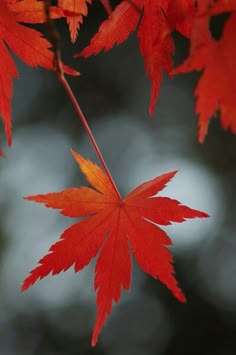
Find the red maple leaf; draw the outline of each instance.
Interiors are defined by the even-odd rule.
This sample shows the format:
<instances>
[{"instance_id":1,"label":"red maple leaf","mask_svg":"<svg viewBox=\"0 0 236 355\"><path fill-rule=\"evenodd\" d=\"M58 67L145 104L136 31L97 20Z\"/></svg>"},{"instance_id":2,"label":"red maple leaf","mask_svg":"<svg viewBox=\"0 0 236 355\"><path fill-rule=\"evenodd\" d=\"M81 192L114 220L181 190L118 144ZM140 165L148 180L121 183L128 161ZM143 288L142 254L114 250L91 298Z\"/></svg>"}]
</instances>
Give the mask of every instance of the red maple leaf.
<instances>
[{"instance_id":1,"label":"red maple leaf","mask_svg":"<svg viewBox=\"0 0 236 355\"><path fill-rule=\"evenodd\" d=\"M83 17L86 17L88 13L88 4L92 4L92 0L58 0L58 5L63 12L63 13L66 18L69 28L71 40L72 43L76 43L75 42L78 36L79 29L83 22ZM109 0L100 0L101 3L105 9L108 14L112 13L111 12L111 8Z\"/></svg>"},{"instance_id":2,"label":"red maple leaf","mask_svg":"<svg viewBox=\"0 0 236 355\"><path fill-rule=\"evenodd\" d=\"M58 4L61 8L63 11L64 15L66 18L69 28L72 43L74 43L76 40L80 26L83 22L83 17L87 16L88 12L88 8L87 3L90 4L92 3L92 0L58 0Z\"/></svg>"},{"instance_id":3,"label":"red maple leaf","mask_svg":"<svg viewBox=\"0 0 236 355\"><path fill-rule=\"evenodd\" d=\"M8 143L9 147L12 141L11 118L11 102L13 91L13 84L12 79L18 77L16 66L8 50L8 47L23 61L28 65L34 67L40 66L51 70L55 70L54 59L54 53L49 49L52 45L44 38L43 38L41 33L34 29L26 27L18 22L41 22L45 21L45 17L42 11L43 1L24 0L22 1L2 0L0 2L0 115L2 116ZM75 71L65 66L64 67L65 72L72 75L77 75L79 74ZM53 17L58 17L59 13L54 6L52 10ZM33 12L31 20L29 4L32 4L32 10L36 9L37 11Z\"/></svg>"},{"instance_id":4,"label":"red maple leaf","mask_svg":"<svg viewBox=\"0 0 236 355\"><path fill-rule=\"evenodd\" d=\"M102 23L98 31L92 39L89 45L80 53L74 56L80 56L87 57L91 55L96 54L103 50L108 51L116 44L122 43L136 28L140 19L139 27L137 34L139 42L140 51L144 59L145 68L151 82L151 98L149 110L150 114L153 114L154 109L159 91L162 78L162 70L164 70L169 74L172 69L172 60L171 56L174 51L173 41L170 35L170 28L165 13L169 0L134 0L130 1L124 0L114 9L109 18Z\"/></svg>"},{"instance_id":5,"label":"red maple leaf","mask_svg":"<svg viewBox=\"0 0 236 355\"><path fill-rule=\"evenodd\" d=\"M232 2L222 1L222 6L220 6L221 2L219 1L214 6L205 8L203 3L201 3L202 7L194 20L190 40L191 40L190 55L182 64L173 71L174 74L179 73L186 73L192 71L203 71L203 72L195 90L195 96L197 96L196 107L196 113L199 114L199 134L198 136L199 142L203 142L207 133L209 122L213 115L219 110L220 114L221 125L225 129L229 128L234 133L236 133L236 109L235 102L236 80L236 70L235 63L236 49L233 45L236 34L236 12L232 13L226 23L221 37L218 41L212 38L209 28L210 14L217 14L226 9L229 9Z\"/></svg>"},{"instance_id":6,"label":"red maple leaf","mask_svg":"<svg viewBox=\"0 0 236 355\"><path fill-rule=\"evenodd\" d=\"M23 282L22 291L26 290L36 282L51 273L54 275L66 270L73 266L76 273L85 266L99 253L95 268L95 277L94 286L97 293L96 301L98 310L92 338L92 345L96 344L99 334L107 316L111 311L113 301L119 302L122 287L127 290L130 288L131 274L131 250L142 270L165 284L179 301L184 302L185 298L174 276L173 261L171 254L166 247L171 245L171 241L165 232L156 225L168 225L172 222L184 222L186 218L207 217L206 213L186 207L176 200L165 197L154 196L162 190L175 174L176 171L170 172L142 184L131 192L123 199L115 189L108 177L99 167L73 151L74 157L91 185L94 189L88 187L72 188L56 193L43 194L27 197L28 200L44 203L46 207L60 209L62 215L73 217L85 217L82 221L74 224L62 233L60 240L50 247L50 252L40 260L38 265Z\"/></svg>"}]
</instances>

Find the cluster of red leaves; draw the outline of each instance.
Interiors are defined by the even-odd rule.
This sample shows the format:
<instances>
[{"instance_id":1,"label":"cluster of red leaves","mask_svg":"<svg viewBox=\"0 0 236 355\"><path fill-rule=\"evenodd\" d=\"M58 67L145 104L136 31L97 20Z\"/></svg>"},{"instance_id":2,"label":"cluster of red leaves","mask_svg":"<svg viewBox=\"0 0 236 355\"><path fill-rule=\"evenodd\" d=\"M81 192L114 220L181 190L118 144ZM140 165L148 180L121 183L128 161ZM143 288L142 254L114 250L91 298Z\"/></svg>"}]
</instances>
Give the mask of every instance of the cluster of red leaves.
<instances>
[{"instance_id":1,"label":"cluster of red leaves","mask_svg":"<svg viewBox=\"0 0 236 355\"><path fill-rule=\"evenodd\" d=\"M49 49L51 45L46 39L42 37L42 34L34 29L26 27L18 22L36 23L45 22L44 7L44 3L33 0L16 1L18 0L2 0L0 3L0 79L0 115L2 116L9 147L12 141L11 116L11 102L13 91L13 86L12 79L18 77L18 73L14 62L9 52L8 47L22 60L28 65L34 67L40 66L51 70L55 70L53 58L55 54ZM57 7L52 7L52 17L55 18L61 17L61 13ZM77 72L65 66L64 67L65 72L72 75L77 75Z\"/></svg>"},{"instance_id":2,"label":"cluster of red leaves","mask_svg":"<svg viewBox=\"0 0 236 355\"><path fill-rule=\"evenodd\" d=\"M23 61L28 65L34 67L40 66L49 70L55 70L54 59L54 55L50 48L52 46L50 42L44 38L42 34L38 31L21 24L24 23L31 24L42 23L46 22L44 1L32 0L1 0L0 3L0 115L2 118L9 147L12 142L11 105L11 101L13 93L13 79L18 77L16 66L9 52L8 47ZM71 40L74 41L77 35L77 30L82 22L82 16L87 16L87 6L85 0L58 0L58 6L50 6L50 15L52 19L66 18L69 24L71 33ZM66 66L63 67L66 74L75 75L80 74ZM107 11L110 10L108 0L101 0Z\"/></svg>"},{"instance_id":3,"label":"cluster of red leaves","mask_svg":"<svg viewBox=\"0 0 236 355\"><path fill-rule=\"evenodd\" d=\"M194 71L203 71L195 91L196 101L196 112L199 116L199 141L203 142L207 133L209 121L216 112L220 110L220 118L222 127L236 133L236 117L235 98L236 70L234 65L235 49L234 43L236 32L236 0L174 0L122 0L112 11L108 0L99 0L110 15L102 24L88 46L80 53L74 56L88 57L103 50L108 51L116 44L121 44L136 28L140 51L144 59L145 68L151 82L151 96L149 112L153 114L161 84L163 70L169 75ZM0 88L0 113L2 117L9 146L12 140L11 121L12 79L18 76L16 67L8 51L6 45L20 58L27 64L31 66L41 66L51 70L55 69L52 58L54 54L49 49L52 45L37 31L20 23L45 23L44 0L1 0L0 5L0 75L1 79ZM88 4L92 4L92 0L58 0L57 6L51 6L51 19L66 18L70 29L71 41L75 42L84 17L88 15ZM173 31L178 31L190 40L190 54L183 64L173 70L174 45L172 35ZM223 29L222 37L217 42L212 36L209 29L210 17L226 12L231 13ZM72 75L79 74L65 66L65 72Z\"/></svg>"},{"instance_id":4,"label":"cluster of red leaves","mask_svg":"<svg viewBox=\"0 0 236 355\"><path fill-rule=\"evenodd\" d=\"M151 98L149 112L153 114L162 79L162 69L169 75L194 71L203 71L195 92L197 97L196 112L199 116L199 142L203 142L207 132L210 119L219 109L222 127L225 129L230 128L232 132L236 134L236 108L235 101L236 69L235 62L236 48L233 44L236 37L236 0L174 0L123 0L114 10L109 18L103 22L88 46L78 56L88 57L103 50L108 51L116 44L121 44L138 26L137 33L140 51L144 59L145 68L151 82ZM190 39L190 50L189 57L177 68L173 70L172 56L174 52L174 45L171 33L176 30ZM211 16L231 12L229 18L226 22L221 39L217 42L211 35L209 28Z\"/></svg>"}]
</instances>

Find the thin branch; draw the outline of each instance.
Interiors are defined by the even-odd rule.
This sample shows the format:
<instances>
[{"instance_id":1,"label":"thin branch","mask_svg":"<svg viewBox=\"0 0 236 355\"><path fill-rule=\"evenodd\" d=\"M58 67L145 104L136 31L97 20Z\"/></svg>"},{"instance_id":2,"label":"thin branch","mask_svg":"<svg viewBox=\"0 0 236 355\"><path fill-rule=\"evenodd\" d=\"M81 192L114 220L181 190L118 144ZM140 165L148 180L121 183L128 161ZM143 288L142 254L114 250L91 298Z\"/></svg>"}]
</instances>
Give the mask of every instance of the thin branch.
<instances>
[{"instance_id":1,"label":"thin branch","mask_svg":"<svg viewBox=\"0 0 236 355\"><path fill-rule=\"evenodd\" d=\"M58 77L61 83L68 95L74 107L76 112L82 123L86 132L95 151L112 185L116 193L120 200L122 198L118 189L105 162L105 161L101 152L92 133L84 115L74 94L68 82L63 74L63 73L58 72Z\"/></svg>"},{"instance_id":2,"label":"thin branch","mask_svg":"<svg viewBox=\"0 0 236 355\"><path fill-rule=\"evenodd\" d=\"M80 119L86 132L95 151L114 189L119 199L122 200L122 198L118 189L106 164L102 154L98 146L89 126L86 119L74 94L72 89L64 75L59 44L59 35L50 16L50 10L51 0L44 0L45 8L45 14L48 27L48 31L55 55L54 60L58 78L70 99L70 100L74 107L77 115Z\"/></svg>"}]
</instances>

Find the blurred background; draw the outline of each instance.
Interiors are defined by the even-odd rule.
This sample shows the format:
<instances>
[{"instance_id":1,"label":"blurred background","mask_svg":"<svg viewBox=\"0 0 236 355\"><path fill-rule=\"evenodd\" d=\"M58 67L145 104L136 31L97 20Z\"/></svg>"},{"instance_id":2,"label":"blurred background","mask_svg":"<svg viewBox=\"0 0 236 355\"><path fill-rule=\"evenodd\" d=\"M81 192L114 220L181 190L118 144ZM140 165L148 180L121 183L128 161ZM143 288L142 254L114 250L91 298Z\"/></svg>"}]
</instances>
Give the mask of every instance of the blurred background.
<instances>
[{"instance_id":1,"label":"blurred background","mask_svg":"<svg viewBox=\"0 0 236 355\"><path fill-rule=\"evenodd\" d=\"M157 281L141 272L134 259L131 291L123 293L119 305L115 305L111 315L102 331L96 348L91 348L90 341L96 312L93 286L94 262L77 275L71 270L56 277L49 277L37 284L25 293L20 293L21 282L65 229L75 221L62 216L57 212L24 200L23 196L60 190L87 184L70 152L70 147L93 161L97 159L81 124L54 73L39 69L31 69L16 59L20 77L14 84L13 115L13 147L9 150L5 147L7 158L0 161L1 212L0 227L0 355L75 355L79 354L138 355L236 355L236 238L235 200L236 177L236 136L222 130L218 119L213 119L205 143L201 146L197 141L197 118L194 112L193 91L199 77L197 73L169 79L165 75L154 116L150 118L148 114L150 83L146 77L135 34L122 45L114 48L111 52L87 59L73 59L73 54L79 52L89 41L106 15L99 2L94 2L80 32L79 38L75 45L70 44L68 31L65 21L58 22L63 60L81 72L80 78L68 78L74 90L114 179L123 195L142 182L174 169L179 169L178 175L161 194L177 199L193 208L202 210L210 214L211 219L191 220L165 228L173 242L176 276L188 299L187 304L181 304ZM178 64L188 53L187 41L176 35L175 39L178 49L175 60ZM222 17L212 19L212 33L219 38L222 25Z\"/></svg>"}]
</instances>

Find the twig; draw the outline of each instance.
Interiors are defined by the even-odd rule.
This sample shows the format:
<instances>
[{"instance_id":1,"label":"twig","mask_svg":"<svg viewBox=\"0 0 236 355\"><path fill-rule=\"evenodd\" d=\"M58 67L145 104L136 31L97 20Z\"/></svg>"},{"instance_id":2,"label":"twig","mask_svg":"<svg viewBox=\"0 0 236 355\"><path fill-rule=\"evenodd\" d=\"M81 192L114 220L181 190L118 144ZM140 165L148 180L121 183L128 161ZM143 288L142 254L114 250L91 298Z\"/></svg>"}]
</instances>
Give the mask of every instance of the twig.
<instances>
[{"instance_id":1,"label":"twig","mask_svg":"<svg viewBox=\"0 0 236 355\"><path fill-rule=\"evenodd\" d=\"M89 126L86 119L74 94L72 89L64 75L63 67L61 57L59 43L59 35L50 16L50 12L51 0L44 0L45 8L45 13L48 29L48 31L55 55L54 60L57 74L58 78L70 99L70 100L74 107L78 117L79 117L87 134L94 149L113 187L119 199L123 199L122 198L119 191L116 185L106 164L102 154L98 146Z\"/></svg>"}]
</instances>

